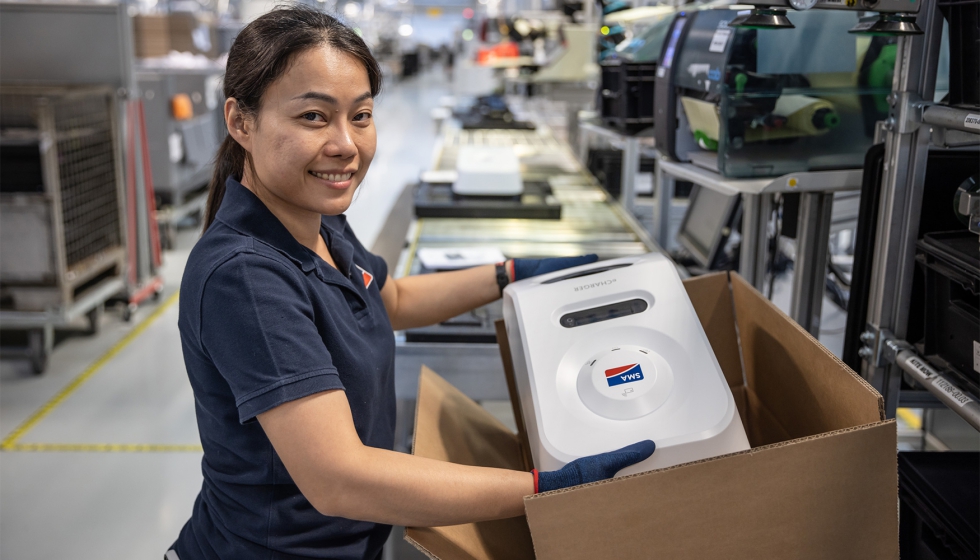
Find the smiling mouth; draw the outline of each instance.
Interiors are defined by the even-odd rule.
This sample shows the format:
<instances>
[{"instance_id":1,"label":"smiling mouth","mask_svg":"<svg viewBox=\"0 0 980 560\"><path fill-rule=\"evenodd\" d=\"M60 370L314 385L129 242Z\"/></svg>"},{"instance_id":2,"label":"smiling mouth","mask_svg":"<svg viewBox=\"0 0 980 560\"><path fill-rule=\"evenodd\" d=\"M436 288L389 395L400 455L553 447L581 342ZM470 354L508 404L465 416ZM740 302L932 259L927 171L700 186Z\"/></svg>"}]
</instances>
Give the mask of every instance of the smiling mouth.
<instances>
[{"instance_id":1,"label":"smiling mouth","mask_svg":"<svg viewBox=\"0 0 980 560\"><path fill-rule=\"evenodd\" d=\"M349 180L352 177L353 173L332 174L320 173L313 171L309 171L310 174L318 178L329 181L334 182L341 182Z\"/></svg>"}]
</instances>

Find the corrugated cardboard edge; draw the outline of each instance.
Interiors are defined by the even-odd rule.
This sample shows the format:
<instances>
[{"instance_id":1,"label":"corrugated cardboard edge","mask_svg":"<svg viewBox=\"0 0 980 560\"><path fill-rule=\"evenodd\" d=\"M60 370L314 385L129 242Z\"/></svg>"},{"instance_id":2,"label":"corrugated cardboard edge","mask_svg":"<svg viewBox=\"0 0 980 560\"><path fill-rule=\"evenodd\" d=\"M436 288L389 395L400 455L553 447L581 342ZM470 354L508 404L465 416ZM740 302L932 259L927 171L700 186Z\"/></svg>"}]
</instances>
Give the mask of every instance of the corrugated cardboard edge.
<instances>
[{"instance_id":1,"label":"corrugated cardboard edge","mask_svg":"<svg viewBox=\"0 0 980 560\"><path fill-rule=\"evenodd\" d=\"M742 277L737 272L729 272L729 284L731 288L733 298L732 302L736 317L736 328L740 327L735 304L735 284L754 293L779 315L786 319L789 324L800 334L806 337L830 359L847 372L868 392L878 400L879 420L886 420L884 401L882 395L866 380L835 355L807 331L765 297ZM739 331L739 346L743 354L743 371L745 370L744 359L744 349L742 345L741 334Z\"/></svg>"},{"instance_id":2,"label":"corrugated cardboard edge","mask_svg":"<svg viewBox=\"0 0 980 560\"><path fill-rule=\"evenodd\" d=\"M668 467L580 485L527 496L524 497L525 504L533 500L564 493L572 492L585 488L613 484L619 481L650 476L660 473L692 467L698 465L719 461L736 456L757 454L772 449L776 449L814 440L826 439L837 435L851 432L860 431L896 423L894 419L881 421L819 434L761 446L747 450L689 462ZM897 472L897 453L896 455L896 474Z\"/></svg>"},{"instance_id":3,"label":"corrugated cardboard edge","mask_svg":"<svg viewBox=\"0 0 980 560\"><path fill-rule=\"evenodd\" d=\"M427 367L423 366L420 373L415 422L415 435L412 454L450 462L521 470L522 462L519 440L513 432L478 404ZM505 560L533 557L533 545L526 519L521 517L442 527L418 528L406 528L405 540L431 558L473 560Z\"/></svg>"},{"instance_id":4,"label":"corrugated cardboard edge","mask_svg":"<svg viewBox=\"0 0 980 560\"><path fill-rule=\"evenodd\" d=\"M651 550L670 560L754 560L758 558L788 558L814 560L829 558L897 559L898 531L896 509L897 472L889 473L895 461L895 422L889 420L696 462L526 498L525 503L539 560L650 557ZM609 529L623 526L624 532Z\"/></svg>"},{"instance_id":5,"label":"corrugated cardboard edge","mask_svg":"<svg viewBox=\"0 0 980 560\"><path fill-rule=\"evenodd\" d=\"M501 357L514 417L517 429L517 436L520 442L522 458L525 470L530 471L533 467L530 446L522 410L514 372L512 356L504 320L501 319L495 322L496 337Z\"/></svg>"}]
</instances>

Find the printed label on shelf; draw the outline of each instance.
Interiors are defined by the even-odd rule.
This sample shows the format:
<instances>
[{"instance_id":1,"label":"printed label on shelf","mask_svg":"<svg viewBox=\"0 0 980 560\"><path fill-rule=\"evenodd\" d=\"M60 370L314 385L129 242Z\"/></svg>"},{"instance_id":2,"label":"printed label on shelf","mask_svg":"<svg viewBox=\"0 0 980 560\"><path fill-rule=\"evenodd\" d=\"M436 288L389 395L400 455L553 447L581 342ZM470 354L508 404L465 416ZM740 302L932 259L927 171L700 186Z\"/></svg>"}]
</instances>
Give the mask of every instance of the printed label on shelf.
<instances>
[{"instance_id":1,"label":"printed label on shelf","mask_svg":"<svg viewBox=\"0 0 980 560\"><path fill-rule=\"evenodd\" d=\"M913 367L921 373L926 381L932 378L936 375L933 369L928 366L922 361L918 358L913 356L907 359L907 363Z\"/></svg>"},{"instance_id":2,"label":"printed label on shelf","mask_svg":"<svg viewBox=\"0 0 980 560\"><path fill-rule=\"evenodd\" d=\"M976 114L968 114L964 119L964 126L968 128L976 129L980 130L980 115Z\"/></svg>"},{"instance_id":3,"label":"printed label on shelf","mask_svg":"<svg viewBox=\"0 0 980 560\"><path fill-rule=\"evenodd\" d=\"M932 380L932 384L950 396L955 403L962 407L975 401L971 398L940 376L937 376Z\"/></svg>"},{"instance_id":4,"label":"printed label on shelf","mask_svg":"<svg viewBox=\"0 0 980 560\"><path fill-rule=\"evenodd\" d=\"M719 28L715 31L709 46L709 52L720 53L724 52L727 45L728 40L732 33L732 29L725 27L727 28Z\"/></svg>"}]
</instances>

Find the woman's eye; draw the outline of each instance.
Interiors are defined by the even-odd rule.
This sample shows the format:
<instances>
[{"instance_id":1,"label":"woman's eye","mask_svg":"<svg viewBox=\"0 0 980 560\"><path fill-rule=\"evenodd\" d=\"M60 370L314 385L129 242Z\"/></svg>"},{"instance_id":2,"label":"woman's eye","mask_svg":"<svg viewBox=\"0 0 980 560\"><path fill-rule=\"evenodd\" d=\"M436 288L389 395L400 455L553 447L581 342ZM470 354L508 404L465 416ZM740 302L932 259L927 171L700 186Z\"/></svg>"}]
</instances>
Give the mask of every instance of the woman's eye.
<instances>
[{"instance_id":1,"label":"woman's eye","mask_svg":"<svg viewBox=\"0 0 980 560\"><path fill-rule=\"evenodd\" d=\"M366 121L370 119L371 118L371 114L367 112L363 112L358 114L354 117L355 122L356 121Z\"/></svg>"},{"instance_id":2,"label":"woman's eye","mask_svg":"<svg viewBox=\"0 0 980 560\"><path fill-rule=\"evenodd\" d=\"M319 120L323 120L322 116L318 113L314 112L307 112L300 117L307 121L314 122Z\"/></svg>"}]
</instances>

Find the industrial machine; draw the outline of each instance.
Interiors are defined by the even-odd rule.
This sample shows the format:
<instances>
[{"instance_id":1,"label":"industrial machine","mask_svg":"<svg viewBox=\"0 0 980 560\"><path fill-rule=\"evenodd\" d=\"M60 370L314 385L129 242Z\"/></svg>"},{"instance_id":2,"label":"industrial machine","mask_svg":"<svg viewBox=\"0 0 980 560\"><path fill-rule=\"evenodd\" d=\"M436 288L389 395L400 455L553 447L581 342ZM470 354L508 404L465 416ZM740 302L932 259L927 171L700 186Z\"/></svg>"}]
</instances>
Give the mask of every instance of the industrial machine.
<instances>
[{"instance_id":1,"label":"industrial machine","mask_svg":"<svg viewBox=\"0 0 980 560\"><path fill-rule=\"evenodd\" d=\"M645 439L652 439L658 446L652 457L619 473L625 475L750 449L732 393L673 263L660 253L627 257L569 269L511 284L504 290L503 309L523 416L536 469L554 470L577 458L614 449Z\"/></svg>"},{"instance_id":2,"label":"industrial machine","mask_svg":"<svg viewBox=\"0 0 980 560\"><path fill-rule=\"evenodd\" d=\"M144 103L154 189L159 206L180 206L207 185L212 171L211 164L221 141L227 133L224 126L221 68L153 68L142 66L137 70L136 77Z\"/></svg>"},{"instance_id":3,"label":"industrial machine","mask_svg":"<svg viewBox=\"0 0 980 560\"><path fill-rule=\"evenodd\" d=\"M800 11L783 17L792 22L788 28L735 27L732 21L743 16L733 7L679 11L673 22L659 62L655 90L655 133L658 149L674 160L695 164L728 177L763 177L803 171L861 168L865 152L872 143L874 122L886 118L895 51L894 38L849 34L859 19L854 12L826 10Z\"/></svg>"},{"instance_id":4,"label":"industrial machine","mask_svg":"<svg viewBox=\"0 0 980 560\"><path fill-rule=\"evenodd\" d=\"M619 12L607 19L634 11L645 10L645 19L633 23L639 29L643 29L642 33L621 42L604 57L601 64L601 82L597 104L604 125L628 134L636 133L652 126L654 114L654 82L657 65L665 38L672 22L673 8L657 6ZM640 21L646 24L640 27Z\"/></svg>"}]
</instances>

